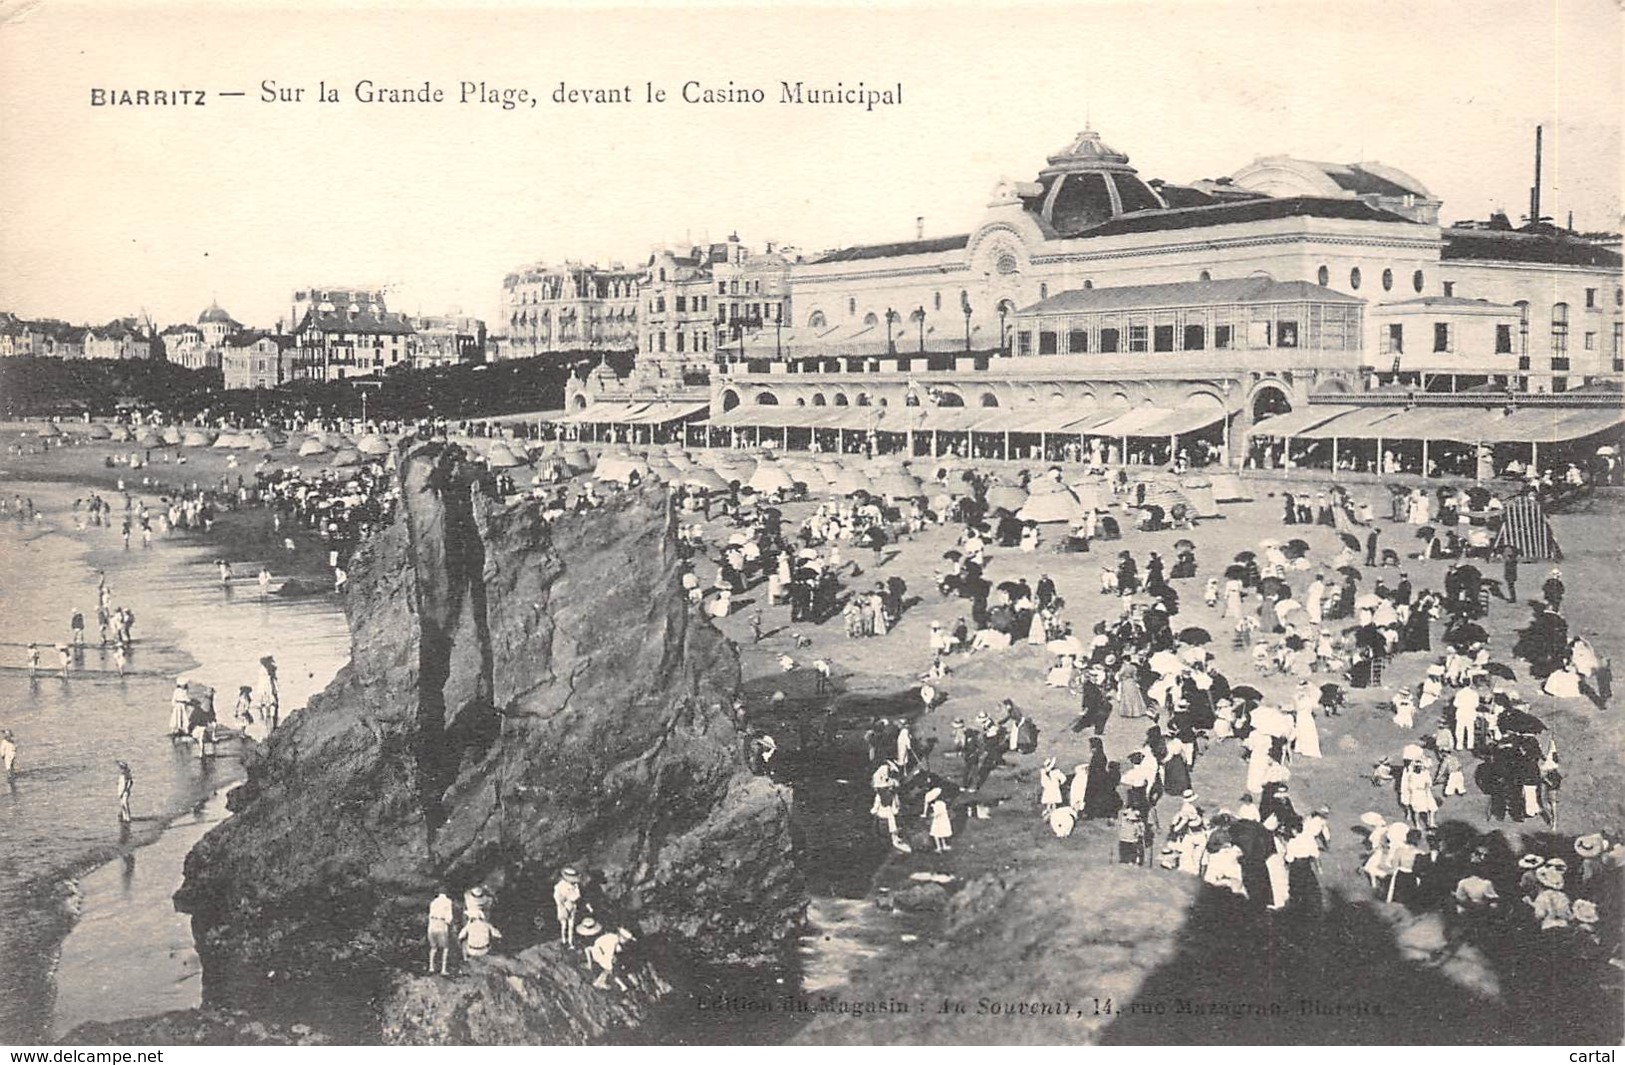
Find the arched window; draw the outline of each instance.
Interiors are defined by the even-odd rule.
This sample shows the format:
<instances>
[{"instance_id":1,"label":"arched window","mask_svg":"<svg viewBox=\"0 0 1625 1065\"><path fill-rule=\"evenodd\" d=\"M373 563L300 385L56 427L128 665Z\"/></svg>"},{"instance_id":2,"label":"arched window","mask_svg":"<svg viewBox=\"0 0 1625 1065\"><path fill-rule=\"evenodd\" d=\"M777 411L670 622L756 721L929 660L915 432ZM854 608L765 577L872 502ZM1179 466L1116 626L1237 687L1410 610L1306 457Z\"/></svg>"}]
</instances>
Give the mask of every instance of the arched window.
<instances>
[{"instance_id":1,"label":"arched window","mask_svg":"<svg viewBox=\"0 0 1625 1065\"><path fill-rule=\"evenodd\" d=\"M809 328L816 329L822 329L827 327L827 322L824 313L820 310L816 310L809 316L808 323Z\"/></svg>"},{"instance_id":2,"label":"arched window","mask_svg":"<svg viewBox=\"0 0 1625 1065\"><path fill-rule=\"evenodd\" d=\"M774 406L779 405L779 401L776 395L769 391L764 391L758 394L755 401L757 405L770 406Z\"/></svg>"},{"instance_id":3,"label":"arched window","mask_svg":"<svg viewBox=\"0 0 1625 1065\"><path fill-rule=\"evenodd\" d=\"M1381 280L1384 291L1391 291L1394 280L1393 272L1391 268L1385 268L1381 276Z\"/></svg>"},{"instance_id":4,"label":"arched window","mask_svg":"<svg viewBox=\"0 0 1625 1065\"><path fill-rule=\"evenodd\" d=\"M942 307L942 295L940 291L934 293L933 300L933 310L940 311Z\"/></svg>"},{"instance_id":5,"label":"arched window","mask_svg":"<svg viewBox=\"0 0 1625 1065\"><path fill-rule=\"evenodd\" d=\"M952 392L944 391L937 397L937 405L941 407L948 407L961 408L965 406L963 397L956 393Z\"/></svg>"},{"instance_id":6,"label":"arched window","mask_svg":"<svg viewBox=\"0 0 1625 1065\"><path fill-rule=\"evenodd\" d=\"M1049 291L1047 283L1041 283L1040 285L1039 294L1040 300L1048 299Z\"/></svg>"},{"instance_id":7,"label":"arched window","mask_svg":"<svg viewBox=\"0 0 1625 1065\"><path fill-rule=\"evenodd\" d=\"M1418 294L1423 291L1425 284L1425 278L1424 271L1417 269L1413 275L1413 288Z\"/></svg>"},{"instance_id":8,"label":"arched window","mask_svg":"<svg viewBox=\"0 0 1625 1065\"><path fill-rule=\"evenodd\" d=\"M856 398L856 405L860 407L867 407L871 405L871 401L870 396L866 393L859 393Z\"/></svg>"},{"instance_id":9,"label":"arched window","mask_svg":"<svg viewBox=\"0 0 1625 1065\"><path fill-rule=\"evenodd\" d=\"M1093 283L1092 279L1085 279L1083 286L1085 290L1089 290L1093 288Z\"/></svg>"},{"instance_id":10,"label":"arched window","mask_svg":"<svg viewBox=\"0 0 1625 1065\"><path fill-rule=\"evenodd\" d=\"M880 397L878 400L878 406L883 407L889 407L888 399L885 397Z\"/></svg>"},{"instance_id":11,"label":"arched window","mask_svg":"<svg viewBox=\"0 0 1625 1065\"><path fill-rule=\"evenodd\" d=\"M979 402L982 407L987 408L1000 406L997 396L991 392L984 392L980 397Z\"/></svg>"},{"instance_id":12,"label":"arched window","mask_svg":"<svg viewBox=\"0 0 1625 1065\"><path fill-rule=\"evenodd\" d=\"M1206 270L1202 270L1199 274L1199 281L1206 282L1211 281L1212 277L1210 271Z\"/></svg>"},{"instance_id":13,"label":"arched window","mask_svg":"<svg viewBox=\"0 0 1625 1065\"><path fill-rule=\"evenodd\" d=\"M864 316L863 323L864 327L873 327L879 324L878 316L873 312L869 312Z\"/></svg>"},{"instance_id":14,"label":"arched window","mask_svg":"<svg viewBox=\"0 0 1625 1065\"><path fill-rule=\"evenodd\" d=\"M1358 290L1361 284L1361 270L1357 267L1353 267L1350 272L1350 276L1349 280L1351 289Z\"/></svg>"},{"instance_id":15,"label":"arched window","mask_svg":"<svg viewBox=\"0 0 1625 1065\"><path fill-rule=\"evenodd\" d=\"M803 397L798 397L796 400L796 406L801 407L806 406L806 399Z\"/></svg>"},{"instance_id":16,"label":"arched window","mask_svg":"<svg viewBox=\"0 0 1625 1065\"><path fill-rule=\"evenodd\" d=\"M1328 286L1330 277L1329 270L1327 265L1322 265L1318 268L1317 275L1318 284L1323 287Z\"/></svg>"},{"instance_id":17,"label":"arched window","mask_svg":"<svg viewBox=\"0 0 1625 1065\"><path fill-rule=\"evenodd\" d=\"M836 393L834 397L834 405L838 407L845 407L849 405L848 397L843 393Z\"/></svg>"},{"instance_id":18,"label":"arched window","mask_svg":"<svg viewBox=\"0 0 1625 1065\"><path fill-rule=\"evenodd\" d=\"M664 282L666 281L666 271L662 267L658 273L659 281Z\"/></svg>"},{"instance_id":19,"label":"arched window","mask_svg":"<svg viewBox=\"0 0 1625 1065\"><path fill-rule=\"evenodd\" d=\"M812 398L812 406L819 407L826 406L826 399L823 393L815 393Z\"/></svg>"},{"instance_id":20,"label":"arched window","mask_svg":"<svg viewBox=\"0 0 1625 1065\"><path fill-rule=\"evenodd\" d=\"M1553 305L1551 328L1551 354L1553 358L1559 358L1566 357L1568 353L1569 307L1567 303L1560 302Z\"/></svg>"},{"instance_id":21,"label":"arched window","mask_svg":"<svg viewBox=\"0 0 1625 1065\"><path fill-rule=\"evenodd\" d=\"M723 391L722 398L723 411L731 410L739 406L741 401L740 396L732 389Z\"/></svg>"}]
</instances>

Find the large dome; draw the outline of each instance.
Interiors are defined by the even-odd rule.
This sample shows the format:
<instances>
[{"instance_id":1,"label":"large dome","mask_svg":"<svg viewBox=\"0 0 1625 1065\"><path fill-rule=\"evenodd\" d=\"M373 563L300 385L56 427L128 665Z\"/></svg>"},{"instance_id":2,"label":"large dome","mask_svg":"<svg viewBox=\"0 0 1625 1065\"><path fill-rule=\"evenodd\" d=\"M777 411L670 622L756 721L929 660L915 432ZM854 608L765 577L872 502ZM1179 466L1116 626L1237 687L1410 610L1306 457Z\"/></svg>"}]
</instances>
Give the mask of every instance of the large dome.
<instances>
[{"instance_id":1,"label":"large dome","mask_svg":"<svg viewBox=\"0 0 1625 1065\"><path fill-rule=\"evenodd\" d=\"M216 303L212 303L209 307L201 313L198 319L198 324L217 323L232 324L234 321L229 314Z\"/></svg>"},{"instance_id":2,"label":"large dome","mask_svg":"<svg viewBox=\"0 0 1625 1065\"><path fill-rule=\"evenodd\" d=\"M1130 212L1164 208L1166 203L1128 164L1128 156L1106 145L1093 129L1085 129L1065 148L1047 159L1048 164L1039 174L1040 194L1024 198L1027 209L1042 218L1059 235L1069 235Z\"/></svg>"}]
</instances>

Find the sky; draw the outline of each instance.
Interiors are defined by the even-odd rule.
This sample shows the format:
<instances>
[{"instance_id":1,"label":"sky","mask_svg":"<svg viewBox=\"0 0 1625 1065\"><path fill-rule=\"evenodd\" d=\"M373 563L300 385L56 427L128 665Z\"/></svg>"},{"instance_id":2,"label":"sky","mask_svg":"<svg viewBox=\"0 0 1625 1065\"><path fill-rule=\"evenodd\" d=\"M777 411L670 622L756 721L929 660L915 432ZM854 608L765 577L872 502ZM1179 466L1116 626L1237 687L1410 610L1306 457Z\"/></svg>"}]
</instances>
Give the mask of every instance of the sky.
<instances>
[{"instance_id":1,"label":"sky","mask_svg":"<svg viewBox=\"0 0 1625 1065\"><path fill-rule=\"evenodd\" d=\"M1443 221L1527 211L1535 125L1545 125L1544 211L1583 230L1619 229L1621 206L1621 11L1612 0L1246 2L973 4L544 6L494 0L454 7L379 0L123 0L119 3L0 0L0 310L88 323L145 311L161 324L192 320L214 299L248 325L273 326L301 286L388 286L391 309L435 314L456 308L495 321L503 275L532 261L642 261L655 245L739 236L752 247L771 241L805 250L911 238L922 215L927 236L967 232L977 224L998 179L1028 180L1087 123L1148 178L1184 181L1232 173L1261 155L1385 163L1409 171L1444 201ZM883 108L778 104L779 81L903 86L903 103ZM95 89L204 89L204 107L90 107ZM565 88L663 87L666 103L554 104L548 97ZM678 98L685 82L764 89L764 104L686 104ZM440 87L442 104L363 104L353 93L362 78L387 88ZM527 90L541 102L515 108L457 102L460 81ZM301 102L262 102L261 82L305 90ZM316 102L319 81L339 91L340 103Z\"/></svg>"}]
</instances>

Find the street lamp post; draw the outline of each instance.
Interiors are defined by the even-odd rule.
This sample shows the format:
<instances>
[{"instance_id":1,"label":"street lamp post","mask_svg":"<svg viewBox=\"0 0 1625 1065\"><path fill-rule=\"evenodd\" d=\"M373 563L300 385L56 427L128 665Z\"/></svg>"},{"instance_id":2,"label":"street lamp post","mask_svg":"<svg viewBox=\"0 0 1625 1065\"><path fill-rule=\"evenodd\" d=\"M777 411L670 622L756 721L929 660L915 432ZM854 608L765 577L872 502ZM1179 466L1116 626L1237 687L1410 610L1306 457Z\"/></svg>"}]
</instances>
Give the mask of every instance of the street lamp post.
<instances>
[{"instance_id":1,"label":"street lamp post","mask_svg":"<svg viewBox=\"0 0 1625 1065\"><path fill-rule=\"evenodd\" d=\"M887 329L887 348L888 354L896 355L896 349L893 334L893 326L899 317L896 311L892 308L888 307L885 313L885 317Z\"/></svg>"},{"instance_id":2,"label":"street lamp post","mask_svg":"<svg viewBox=\"0 0 1625 1065\"><path fill-rule=\"evenodd\" d=\"M1006 329L1006 318L1008 309L1007 304L1001 302L998 308L1000 327L999 354L1002 356L1008 356L1008 351Z\"/></svg>"},{"instance_id":3,"label":"street lamp post","mask_svg":"<svg viewBox=\"0 0 1625 1065\"><path fill-rule=\"evenodd\" d=\"M919 351L922 355L925 351L924 338L924 327L926 315L923 304L916 309L915 315L918 327Z\"/></svg>"},{"instance_id":4,"label":"street lamp post","mask_svg":"<svg viewBox=\"0 0 1625 1065\"><path fill-rule=\"evenodd\" d=\"M965 350L967 354L971 351L971 326L972 308L967 296L962 293L962 310L965 321Z\"/></svg>"}]
</instances>

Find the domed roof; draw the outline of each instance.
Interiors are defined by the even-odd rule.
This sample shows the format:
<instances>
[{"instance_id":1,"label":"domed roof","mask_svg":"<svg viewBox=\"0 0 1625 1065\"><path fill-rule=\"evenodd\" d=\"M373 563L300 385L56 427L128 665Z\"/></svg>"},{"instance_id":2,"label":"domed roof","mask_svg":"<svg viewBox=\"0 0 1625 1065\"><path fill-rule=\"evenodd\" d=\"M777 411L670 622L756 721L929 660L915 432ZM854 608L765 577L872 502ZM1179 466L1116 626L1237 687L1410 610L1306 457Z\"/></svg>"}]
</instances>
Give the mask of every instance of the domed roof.
<instances>
[{"instance_id":1,"label":"domed roof","mask_svg":"<svg viewBox=\"0 0 1625 1065\"><path fill-rule=\"evenodd\" d=\"M198 319L198 324L212 323L235 324L230 315L215 302L211 302L210 306L201 313Z\"/></svg>"},{"instance_id":2,"label":"domed roof","mask_svg":"<svg viewBox=\"0 0 1625 1065\"><path fill-rule=\"evenodd\" d=\"M1048 157L1046 166L1039 174L1040 193L1024 199L1028 210L1042 218L1059 235L1069 235L1127 213L1166 207L1166 202L1128 165L1129 157L1105 144L1096 130L1084 129L1061 151Z\"/></svg>"}]
</instances>

